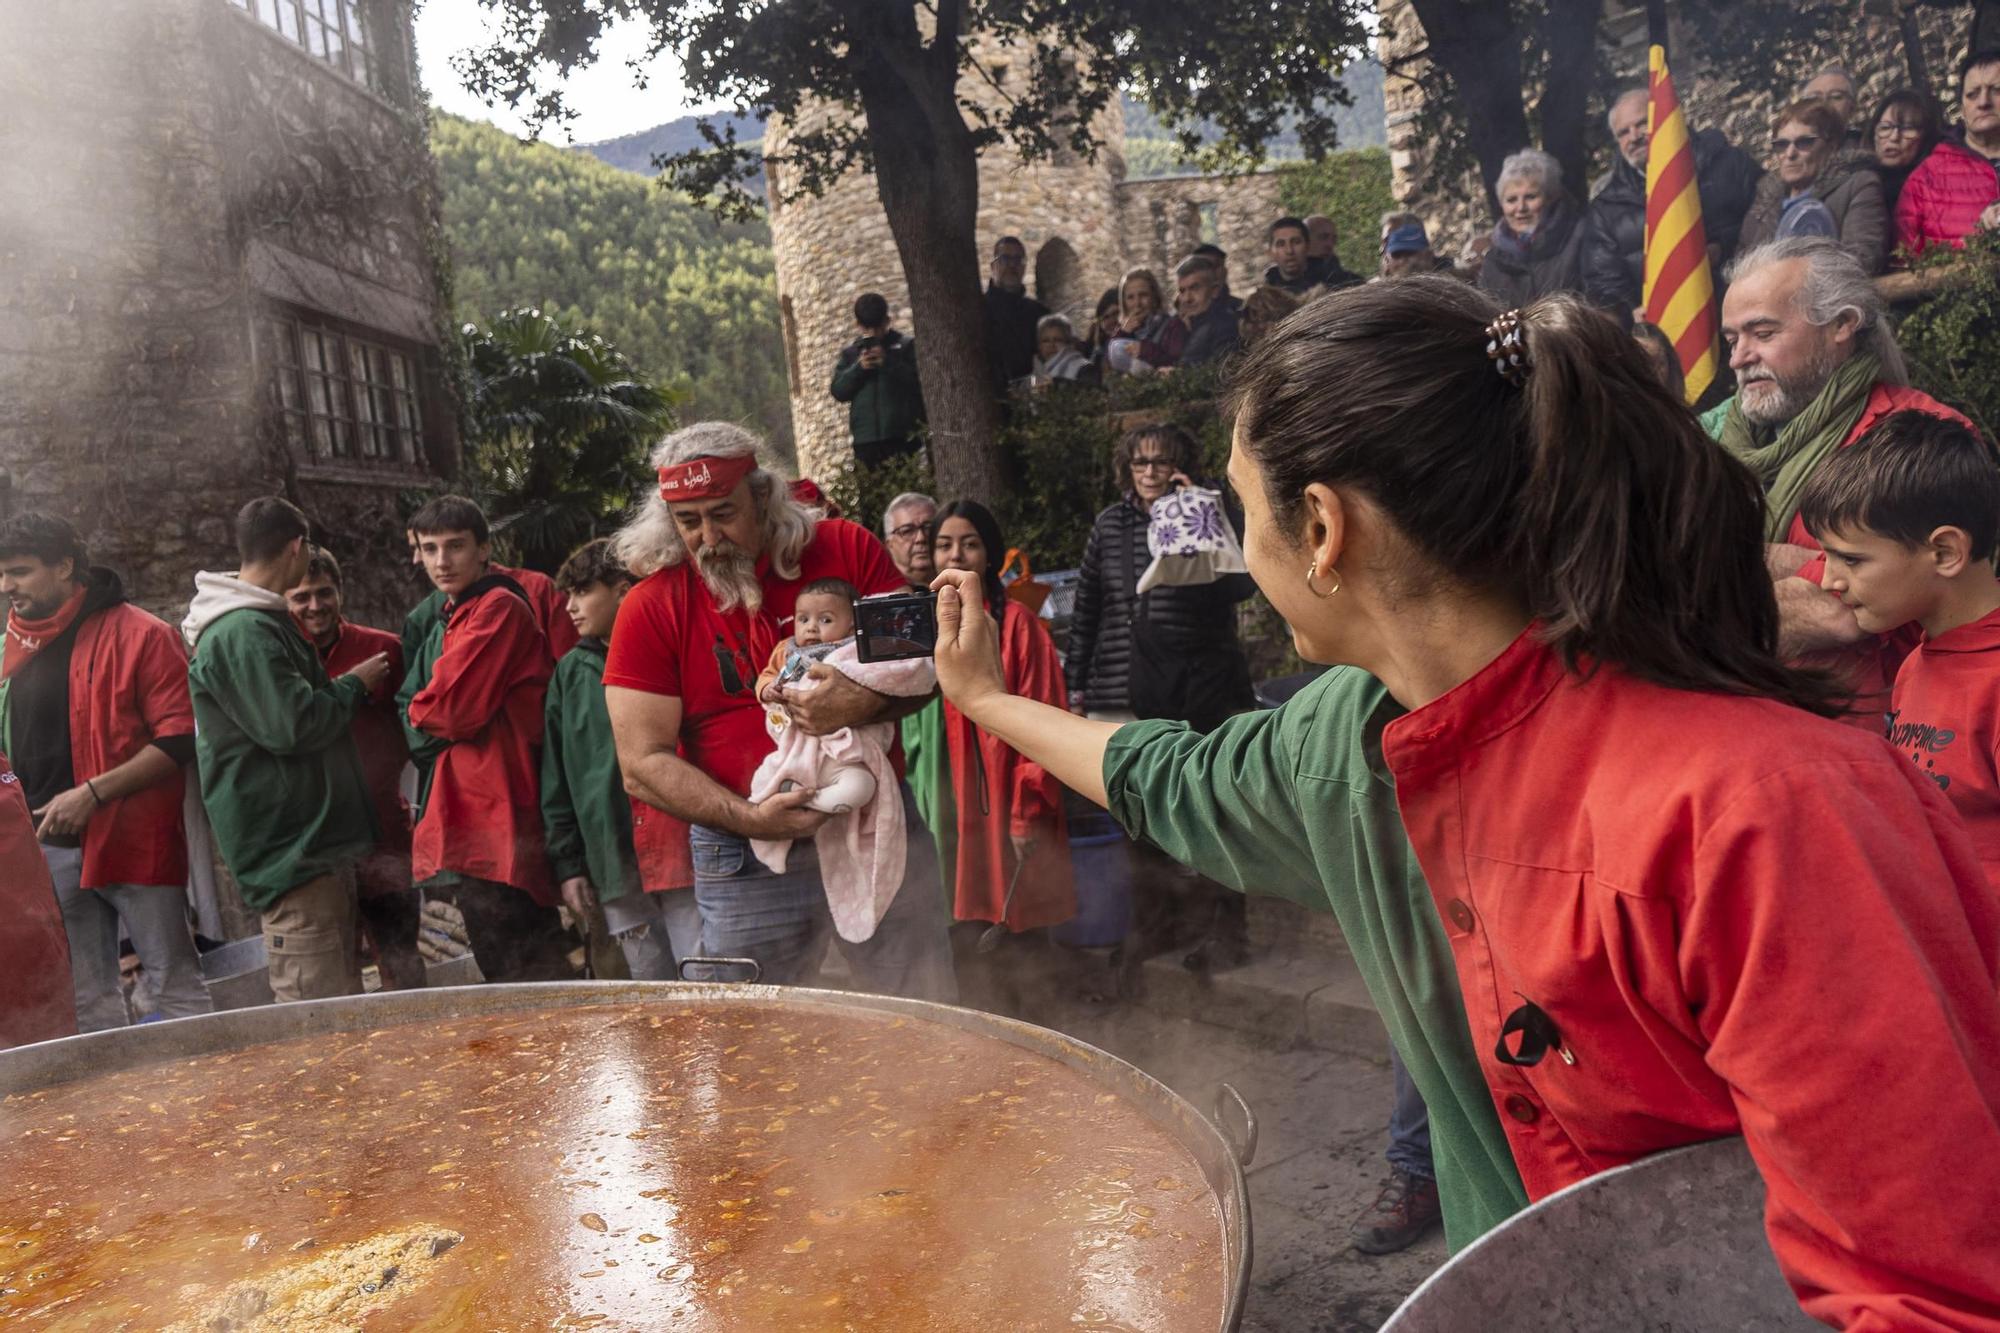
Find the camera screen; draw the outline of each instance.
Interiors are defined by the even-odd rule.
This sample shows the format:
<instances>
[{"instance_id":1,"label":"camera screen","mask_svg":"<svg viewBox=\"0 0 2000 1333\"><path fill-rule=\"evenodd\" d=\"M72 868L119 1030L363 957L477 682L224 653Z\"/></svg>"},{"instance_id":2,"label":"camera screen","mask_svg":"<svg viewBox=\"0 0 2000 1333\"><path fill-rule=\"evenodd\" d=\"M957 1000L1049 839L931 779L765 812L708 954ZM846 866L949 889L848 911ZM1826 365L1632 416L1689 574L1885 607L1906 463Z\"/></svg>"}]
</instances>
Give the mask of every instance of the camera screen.
<instances>
[{"instance_id":1,"label":"camera screen","mask_svg":"<svg viewBox=\"0 0 2000 1333\"><path fill-rule=\"evenodd\" d=\"M885 594L861 599L855 603L857 655L862 662L878 662L933 656L937 635L934 592Z\"/></svg>"}]
</instances>

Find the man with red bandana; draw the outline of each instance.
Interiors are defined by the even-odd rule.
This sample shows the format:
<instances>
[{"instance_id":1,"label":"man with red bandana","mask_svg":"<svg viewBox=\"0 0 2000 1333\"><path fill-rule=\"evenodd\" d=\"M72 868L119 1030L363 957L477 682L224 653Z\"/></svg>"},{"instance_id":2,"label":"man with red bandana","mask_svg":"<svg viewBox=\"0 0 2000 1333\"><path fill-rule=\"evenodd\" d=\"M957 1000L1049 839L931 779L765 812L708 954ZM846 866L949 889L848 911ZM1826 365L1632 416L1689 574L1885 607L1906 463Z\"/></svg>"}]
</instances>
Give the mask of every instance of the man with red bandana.
<instances>
[{"instance_id":1,"label":"man with red bandana","mask_svg":"<svg viewBox=\"0 0 2000 1333\"><path fill-rule=\"evenodd\" d=\"M754 958L771 984L810 982L827 939L834 938L862 990L949 1002L957 996L935 850L905 785L900 784L910 842L904 881L873 935L857 942L834 933L811 835L828 816L811 808L814 792L798 788L753 804L748 798L751 775L773 747L755 691L756 675L788 632L798 591L816 578L841 577L867 595L907 591L907 584L876 537L845 519L814 519L756 459L757 439L737 426L711 421L669 435L653 454L660 485L615 542L622 565L643 578L621 607L604 674L608 708L627 789L643 802L688 822L705 955ZM812 667L810 688L785 687L790 721L816 735L902 716L926 700L891 701L821 664ZM785 872L772 874L749 851L750 838L793 842Z\"/></svg>"}]
</instances>

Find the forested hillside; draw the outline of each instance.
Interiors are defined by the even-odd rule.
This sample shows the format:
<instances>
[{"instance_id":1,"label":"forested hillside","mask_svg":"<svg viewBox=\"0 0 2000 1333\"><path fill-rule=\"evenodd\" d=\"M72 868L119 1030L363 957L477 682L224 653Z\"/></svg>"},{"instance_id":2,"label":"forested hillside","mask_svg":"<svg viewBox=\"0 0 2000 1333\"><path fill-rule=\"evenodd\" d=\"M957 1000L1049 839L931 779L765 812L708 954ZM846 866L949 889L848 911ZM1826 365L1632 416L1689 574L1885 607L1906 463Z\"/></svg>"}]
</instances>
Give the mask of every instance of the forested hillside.
<instances>
[{"instance_id":1,"label":"forested hillside","mask_svg":"<svg viewBox=\"0 0 2000 1333\"><path fill-rule=\"evenodd\" d=\"M652 175L654 158L705 145L695 125L703 117L690 115L614 139L579 145L581 150L613 165ZM1182 159L1178 142L1144 105L1127 95L1123 100L1128 179L1138 179L1187 173L1195 170ZM1348 70L1343 80L1354 101L1335 113L1340 147L1346 150L1384 145L1383 69L1370 60ZM1274 163L1299 159L1297 135L1288 127L1281 129L1267 146L1267 157ZM725 125L734 128L740 142L761 138L762 124L759 118L720 114L713 117L719 131ZM1198 127L1205 143L1216 138L1215 126L1205 123ZM763 190L761 175L750 185L754 192Z\"/></svg>"},{"instance_id":2,"label":"forested hillside","mask_svg":"<svg viewBox=\"0 0 2000 1333\"><path fill-rule=\"evenodd\" d=\"M537 306L607 339L644 373L689 395L681 415L742 421L790 449L790 416L770 241L764 224L726 224L663 192L653 179L614 169L580 153L520 141L492 126L439 115L433 140L442 184L445 230L452 251L457 318L483 323L507 307Z\"/></svg>"}]
</instances>

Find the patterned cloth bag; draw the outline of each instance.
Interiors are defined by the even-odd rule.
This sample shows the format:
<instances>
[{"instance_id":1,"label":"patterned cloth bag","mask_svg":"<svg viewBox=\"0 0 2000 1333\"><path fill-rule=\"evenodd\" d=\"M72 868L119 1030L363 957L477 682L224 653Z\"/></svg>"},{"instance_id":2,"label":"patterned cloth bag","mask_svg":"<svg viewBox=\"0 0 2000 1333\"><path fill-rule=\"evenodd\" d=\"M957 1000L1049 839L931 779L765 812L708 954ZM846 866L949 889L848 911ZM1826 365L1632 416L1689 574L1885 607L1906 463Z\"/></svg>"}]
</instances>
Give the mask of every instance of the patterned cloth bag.
<instances>
[{"instance_id":1,"label":"patterned cloth bag","mask_svg":"<svg viewBox=\"0 0 2000 1333\"><path fill-rule=\"evenodd\" d=\"M1217 490L1186 486L1155 500L1149 512L1148 547L1152 560L1138 582L1137 593L1144 594L1156 587L1210 584L1223 575L1248 572L1242 549Z\"/></svg>"}]
</instances>

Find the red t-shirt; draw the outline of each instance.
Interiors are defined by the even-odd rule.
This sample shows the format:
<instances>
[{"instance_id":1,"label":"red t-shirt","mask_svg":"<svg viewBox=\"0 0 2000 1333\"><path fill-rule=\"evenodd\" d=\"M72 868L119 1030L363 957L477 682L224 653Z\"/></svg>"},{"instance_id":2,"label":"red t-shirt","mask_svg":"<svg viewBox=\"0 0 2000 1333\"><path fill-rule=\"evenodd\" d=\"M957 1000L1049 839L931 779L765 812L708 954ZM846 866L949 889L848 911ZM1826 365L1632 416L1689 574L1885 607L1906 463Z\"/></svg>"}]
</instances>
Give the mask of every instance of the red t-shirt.
<instances>
[{"instance_id":1,"label":"red t-shirt","mask_svg":"<svg viewBox=\"0 0 2000 1333\"><path fill-rule=\"evenodd\" d=\"M753 772L774 746L764 727L762 707L755 700L755 682L777 643L789 635L798 591L816 578L845 578L865 596L908 589L881 542L868 530L842 519L821 519L802 557L798 579L780 580L761 559L758 566L765 604L755 615L742 608L722 614L691 560L658 571L641 581L622 603L608 652L604 684L681 698L683 709L680 740L683 757L721 785L747 798Z\"/></svg>"},{"instance_id":2,"label":"red t-shirt","mask_svg":"<svg viewBox=\"0 0 2000 1333\"><path fill-rule=\"evenodd\" d=\"M1927 640L1903 662L1895 680L1886 733L1892 745L1938 785L1963 820L1991 880L2000 885L2000 610Z\"/></svg>"}]
</instances>

